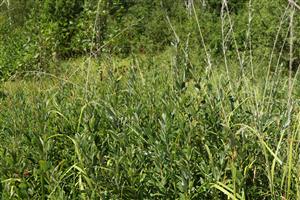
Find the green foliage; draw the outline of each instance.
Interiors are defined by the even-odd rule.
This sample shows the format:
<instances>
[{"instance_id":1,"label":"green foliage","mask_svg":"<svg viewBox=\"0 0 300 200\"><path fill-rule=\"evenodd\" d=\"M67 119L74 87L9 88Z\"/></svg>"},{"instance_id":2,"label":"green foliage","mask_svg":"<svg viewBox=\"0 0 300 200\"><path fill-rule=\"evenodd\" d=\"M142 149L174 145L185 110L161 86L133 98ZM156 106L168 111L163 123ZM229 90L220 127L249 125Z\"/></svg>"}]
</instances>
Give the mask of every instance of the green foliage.
<instances>
[{"instance_id":1,"label":"green foliage","mask_svg":"<svg viewBox=\"0 0 300 200\"><path fill-rule=\"evenodd\" d=\"M20 66L19 59L23 54L24 53L23 48L26 41L26 37L24 37L24 36L21 29L17 28L13 30L10 29L8 24L1 26L0 33L2 35L0 43L0 74L1 80L6 77L9 77L10 75L18 70Z\"/></svg>"},{"instance_id":2,"label":"green foliage","mask_svg":"<svg viewBox=\"0 0 300 200\"><path fill-rule=\"evenodd\" d=\"M48 37L54 40L56 44L50 44L46 46L54 46L53 52L56 52L59 56L64 57L71 57L72 53L71 45L72 39L77 31L77 24L83 10L84 1L76 0L58 0L54 1L50 0L49 1L45 1L41 11L41 15L43 22L41 22L47 26L41 30L46 32L51 31Z\"/></svg>"},{"instance_id":3,"label":"green foliage","mask_svg":"<svg viewBox=\"0 0 300 200\"><path fill-rule=\"evenodd\" d=\"M299 178L300 171L299 160L299 84L297 78L298 73L286 75L291 53L295 72L300 62L299 38L299 12L294 12L294 21L291 27L292 10L285 0L273 1L201 1L147 0L141 1L119 0L57 0L35 1L16 0L12 2L6 0L0 8L0 108L0 196L4 199L242 199L300 199Z\"/></svg>"},{"instance_id":4,"label":"green foliage","mask_svg":"<svg viewBox=\"0 0 300 200\"><path fill-rule=\"evenodd\" d=\"M288 43L285 42L288 28L288 15L283 16L286 6L286 2L281 0L274 1L271 5L268 1L230 1L225 4L219 1L206 1L192 6L191 1L139 1L113 0L100 1L94 0L85 1L81 0L69 0L65 1L59 0L40 1L15 1L9 5L3 4L1 8L2 12L1 18L2 42L1 47L3 52L0 57L3 79L18 70L39 69L47 71L52 62L79 56L85 55L92 50L97 57L104 52L126 57L132 53L153 53L161 51L179 41L174 41L174 30L182 42L190 41L201 54L202 41L199 36L199 31L195 19L196 14L200 24L205 42L214 57L222 56L222 33L220 16L223 15L225 28L223 35L232 30L234 34L226 43L228 53L234 57L236 53L236 48L243 52L250 49L248 41L250 36L252 48L256 55L271 52L281 19L283 20L282 28L279 33L275 51L279 55L283 46L284 51L282 61L286 63L288 59ZM295 67L299 61L299 50L294 47ZM299 43L298 39L299 31L295 28L295 45ZM299 28L299 15L295 14L295 26ZM249 21L249 12L251 16L251 21ZM251 34L246 34L250 30Z\"/></svg>"},{"instance_id":5,"label":"green foliage","mask_svg":"<svg viewBox=\"0 0 300 200\"><path fill-rule=\"evenodd\" d=\"M223 3L225 7L223 7L231 13L237 14L241 11L244 10L248 1L246 0L233 0L224 2L224 1L215 0L211 0L207 2L202 3L206 6L211 10L217 14L220 15L222 9L222 5ZM226 7L227 5L227 9Z\"/></svg>"},{"instance_id":6,"label":"green foliage","mask_svg":"<svg viewBox=\"0 0 300 200\"><path fill-rule=\"evenodd\" d=\"M288 184L286 177L287 151L291 137L298 141L297 114L292 114L291 135L284 134L286 119L286 79L280 79L280 86L275 90L271 87L267 87L267 100L263 101L261 85L265 79L257 77L255 86L250 77L242 80L244 87L240 88L238 79L226 80L223 69L213 68L214 77L209 78L200 63L193 61L194 69L185 64L185 56L181 49L177 55L176 49L172 49L158 57L136 57L123 61L117 61L116 57L102 60L101 68L94 64L90 66L91 74L87 89L85 85L85 71L79 70L76 76L70 76L69 70L83 69L85 61L62 64L63 72L57 77L49 78L45 77L34 79L9 82L2 88L6 93L0 102L3 107L0 117L0 176L3 181L3 198L57 199L78 198L97 199L101 198L116 199L184 198L189 199L223 199L230 195L247 199L276 198L285 195L287 190L281 183ZM291 173L292 183L289 195L291 199L295 199L298 191L292 184L298 184L297 174L300 170L297 162L298 148L294 145L292 163L295 168ZM262 102L259 109L270 110L258 115L256 105L253 101ZM274 152L281 140L280 149L276 155L282 164L274 158ZM173 63L166 61L166 57L176 58L177 62ZM276 163L276 169L272 175L270 163ZM229 83L237 83L230 90ZM269 92L274 92L269 100ZM253 90L258 90L254 97ZM298 103L294 109L299 110Z\"/></svg>"}]
</instances>

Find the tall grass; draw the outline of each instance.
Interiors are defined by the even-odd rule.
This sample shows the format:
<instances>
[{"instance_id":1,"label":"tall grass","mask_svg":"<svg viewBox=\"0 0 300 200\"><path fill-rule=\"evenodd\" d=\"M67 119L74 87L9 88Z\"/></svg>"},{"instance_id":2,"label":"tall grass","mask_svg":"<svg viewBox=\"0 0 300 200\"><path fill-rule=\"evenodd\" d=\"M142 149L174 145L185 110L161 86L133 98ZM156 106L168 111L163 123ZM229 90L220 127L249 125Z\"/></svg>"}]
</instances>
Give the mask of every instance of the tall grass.
<instances>
[{"instance_id":1,"label":"tall grass","mask_svg":"<svg viewBox=\"0 0 300 200\"><path fill-rule=\"evenodd\" d=\"M275 61L275 71L273 58L282 54L276 55L272 50L267 62L260 62L253 54L251 35L251 27L252 9L250 0L246 52L240 51L235 40L234 20L229 14L226 0L224 0L221 14L223 59L220 61L210 55L194 5L192 5L193 20L197 24L204 52L204 60L199 59L199 53L190 46L187 38L180 38L170 20L166 19L175 36L175 44L160 55L152 56L133 55L123 60L106 54L97 60L91 57L61 63L62 72L58 75L36 72L28 73L29 78L14 78L1 86L0 101L0 175L1 179L0 194L3 199L252 199L300 199L299 176L299 143L300 139L299 126L299 92L297 76L299 71L293 73L290 67L288 74L279 68L279 61ZM278 26L278 31L288 31L286 39L290 46L290 66L293 59L293 20L294 6L288 5L281 22ZM230 41L234 43L234 56L230 56L226 48ZM289 19L289 30L281 30L286 17Z\"/></svg>"}]
</instances>

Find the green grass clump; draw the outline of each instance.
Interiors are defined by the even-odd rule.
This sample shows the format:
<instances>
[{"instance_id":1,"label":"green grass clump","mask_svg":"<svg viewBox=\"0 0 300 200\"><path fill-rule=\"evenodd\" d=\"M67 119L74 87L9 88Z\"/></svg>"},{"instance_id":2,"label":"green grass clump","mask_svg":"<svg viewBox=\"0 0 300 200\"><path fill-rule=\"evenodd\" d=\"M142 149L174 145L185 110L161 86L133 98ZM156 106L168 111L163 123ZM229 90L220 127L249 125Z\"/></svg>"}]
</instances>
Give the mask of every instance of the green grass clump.
<instances>
[{"instance_id":1,"label":"green grass clump","mask_svg":"<svg viewBox=\"0 0 300 200\"><path fill-rule=\"evenodd\" d=\"M300 164L299 160L300 128L300 89L298 80L300 57L299 6L296 0L270 2L266 0L254 1L192 1L156 0L146 1L78 0L13 1L5 0L0 6L0 199L180 199L289 200L300 199Z\"/></svg>"},{"instance_id":2,"label":"green grass clump","mask_svg":"<svg viewBox=\"0 0 300 200\"><path fill-rule=\"evenodd\" d=\"M58 75L44 73L30 74L30 78L20 79L16 78L3 84L1 88L0 105L0 173L1 181L0 194L3 199L227 199L296 199L300 197L299 182L299 103L296 99L299 88L295 86L292 95L294 100L291 112L287 110L287 101L288 81L283 74L273 77L266 85L264 76L252 75L248 71L239 79L239 70L233 71L226 77L225 67L216 63L210 72L205 71L205 63L186 64L183 58L171 49L160 56L150 57L137 55L125 60L114 58L103 58L100 63L82 59L62 63Z\"/></svg>"}]
</instances>

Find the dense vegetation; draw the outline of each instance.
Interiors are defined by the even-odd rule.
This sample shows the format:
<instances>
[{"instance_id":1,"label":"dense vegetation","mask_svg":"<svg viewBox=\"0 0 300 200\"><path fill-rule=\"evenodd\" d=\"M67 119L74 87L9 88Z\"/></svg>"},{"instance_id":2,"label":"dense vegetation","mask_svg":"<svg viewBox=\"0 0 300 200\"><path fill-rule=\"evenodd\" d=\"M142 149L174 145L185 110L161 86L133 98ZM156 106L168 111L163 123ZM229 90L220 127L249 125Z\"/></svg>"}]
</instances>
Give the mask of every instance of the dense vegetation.
<instances>
[{"instance_id":1,"label":"dense vegetation","mask_svg":"<svg viewBox=\"0 0 300 200\"><path fill-rule=\"evenodd\" d=\"M0 196L5 199L300 199L300 111L298 70L300 61L300 2L280 0L200 0L145 0L141 1L127 0L4 0L0 6Z\"/></svg>"}]
</instances>

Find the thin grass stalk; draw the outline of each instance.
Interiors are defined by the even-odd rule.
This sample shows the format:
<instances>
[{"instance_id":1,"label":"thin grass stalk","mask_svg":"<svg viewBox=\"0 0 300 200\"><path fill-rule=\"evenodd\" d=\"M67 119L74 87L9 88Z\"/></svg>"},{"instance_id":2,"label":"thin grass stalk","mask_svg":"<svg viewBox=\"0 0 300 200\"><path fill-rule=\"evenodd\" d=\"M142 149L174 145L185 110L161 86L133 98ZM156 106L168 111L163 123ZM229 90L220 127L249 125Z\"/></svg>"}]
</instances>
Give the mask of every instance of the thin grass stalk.
<instances>
[{"instance_id":1,"label":"thin grass stalk","mask_svg":"<svg viewBox=\"0 0 300 200\"><path fill-rule=\"evenodd\" d=\"M272 78L276 79L272 81L270 76L270 82L272 82L270 87L271 89L270 93L268 97L269 99L273 98L273 96L275 92L278 88L279 87L280 79L283 78L279 76L283 74L281 74L279 69L280 65L280 61L283 54L285 44L288 39L289 35L289 28L287 31L280 50L277 61L274 74ZM268 112L270 112L274 104L267 102L267 106L265 110Z\"/></svg>"},{"instance_id":2,"label":"thin grass stalk","mask_svg":"<svg viewBox=\"0 0 300 200\"><path fill-rule=\"evenodd\" d=\"M293 133L292 135L288 140L288 146L287 150L288 154L287 153L288 159L287 166L288 170L287 181L287 185L286 198L289 199L291 190L291 182L292 176L293 160L293 142L294 138Z\"/></svg>"},{"instance_id":3,"label":"thin grass stalk","mask_svg":"<svg viewBox=\"0 0 300 200\"><path fill-rule=\"evenodd\" d=\"M248 7L248 26L247 24L248 28L247 30L246 37L248 42L249 48L249 59L251 71L252 80L254 80L255 77L254 76L253 58L252 45L252 41L251 28L253 16L252 15L252 9L253 11L252 4L252 0L249 0Z\"/></svg>"},{"instance_id":4,"label":"thin grass stalk","mask_svg":"<svg viewBox=\"0 0 300 200\"><path fill-rule=\"evenodd\" d=\"M205 52L206 56L206 60L208 65L206 69L206 73L209 75L211 73L212 67L211 57L206 45L203 35L201 26L200 25L200 24L197 14L194 4L194 1L192 0L192 3L191 1L193 11L197 25L200 36L201 42Z\"/></svg>"},{"instance_id":5,"label":"thin grass stalk","mask_svg":"<svg viewBox=\"0 0 300 200\"><path fill-rule=\"evenodd\" d=\"M296 193L297 199L300 199L300 181L299 183L300 179L297 177L300 177L300 168L299 161L295 161L295 163L293 163L297 166L297 170L295 170L295 181ZM293 149L299 150L300 140L300 112L298 112L296 120L298 122L297 127L297 129L295 131L295 141L292 142L296 142L295 148ZM300 153L297 150L295 153L296 155ZM299 72L299 69L298 70Z\"/></svg>"},{"instance_id":6,"label":"thin grass stalk","mask_svg":"<svg viewBox=\"0 0 300 200\"><path fill-rule=\"evenodd\" d=\"M93 33L91 43L89 55L88 59L87 70L85 85L85 90L86 100L88 96L87 92L89 89L89 79L91 67L91 64L93 55L93 51L96 35L96 31L97 23L99 19L99 15L102 2L102 0L99 0L97 4L96 16L93 27Z\"/></svg>"},{"instance_id":7,"label":"thin grass stalk","mask_svg":"<svg viewBox=\"0 0 300 200\"><path fill-rule=\"evenodd\" d=\"M275 53L276 46L279 38L280 32L282 28L284 21L285 18L288 11L289 6L286 6L284 13L281 18L280 21L280 22L275 38L271 52L269 61L268 66L267 72L265 80L264 89L262 97L262 105L265 105L264 104L266 96L267 89L269 88L269 82L271 69L273 58L273 57ZM265 106L262 106L260 114L264 112L264 107Z\"/></svg>"},{"instance_id":8,"label":"thin grass stalk","mask_svg":"<svg viewBox=\"0 0 300 200\"><path fill-rule=\"evenodd\" d=\"M295 8L299 9L300 11L300 6L293 0L288 0L291 5Z\"/></svg>"},{"instance_id":9,"label":"thin grass stalk","mask_svg":"<svg viewBox=\"0 0 300 200\"><path fill-rule=\"evenodd\" d=\"M224 6L224 1L222 2L221 15L221 24L222 40L222 49L224 60L225 67L227 78L229 83L229 87L231 92L233 91L232 88L233 90L231 83L231 79L229 73L228 60L227 62L226 50L227 46L226 45L226 39L224 27L225 21L224 9L225 9ZM231 30L232 29L228 30L231 31Z\"/></svg>"},{"instance_id":10,"label":"thin grass stalk","mask_svg":"<svg viewBox=\"0 0 300 200\"><path fill-rule=\"evenodd\" d=\"M276 162L277 164L275 157L274 157L272 162L271 171L271 177L270 177L272 185L272 190L270 190L274 192L275 191L274 186L275 180L274 182L275 172ZM281 131L280 136L279 142L278 142L275 153L275 154L277 158L280 150L280 149L285 133L285 129ZM275 194L274 193L272 194L275 199Z\"/></svg>"},{"instance_id":11,"label":"thin grass stalk","mask_svg":"<svg viewBox=\"0 0 300 200\"><path fill-rule=\"evenodd\" d=\"M247 31L246 36L248 42L249 48L249 58L251 73L251 85L253 85L255 78L253 62L252 37L251 33L252 23L253 16L252 15L253 10L252 5L252 0L249 0L248 7L248 27ZM258 113L259 109L257 93L255 89L255 88L250 86L252 91L254 108L254 112L252 113ZM255 116L256 118L258 117L256 116Z\"/></svg>"},{"instance_id":12,"label":"thin grass stalk","mask_svg":"<svg viewBox=\"0 0 300 200\"><path fill-rule=\"evenodd\" d=\"M289 47L290 45L289 52L289 84L288 93L287 110L288 120L287 118L288 126L288 133L290 139L291 133L291 113L293 108L292 101L293 82L292 78L293 62L293 54L294 34L294 28L293 30L294 22L294 18L295 8L294 4L291 4L290 20L289 24L290 30ZM291 173L292 153L292 147L293 147L290 143L289 147L290 146L288 153L288 160L289 166L288 170L287 191L286 196L287 194L287 199L289 199L291 182ZM292 138L293 140L293 135Z\"/></svg>"},{"instance_id":13,"label":"thin grass stalk","mask_svg":"<svg viewBox=\"0 0 300 200\"><path fill-rule=\"evenodd\" d=\"M224 7L226 11L228 17L228 21L229 23L230 29L232 32L232 36L235 48L237 54L238 60L240 66L240 70L241 76L239 76L239 82L241 77L242 78L244 75L244 68L243 64L244 62L241 57L240 52L238 48L238 46L235 36L233 23L231 17L228 6L227 1L228 0L223 0L222 2L222 6L224 3Z\"/></svg>"}]
</instances>

